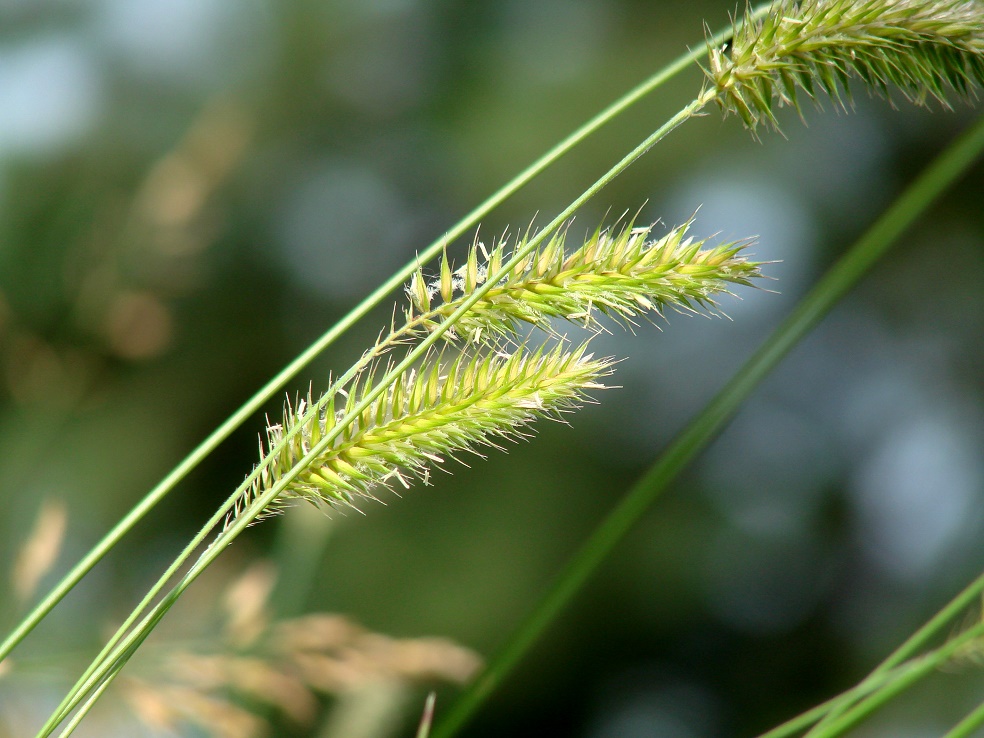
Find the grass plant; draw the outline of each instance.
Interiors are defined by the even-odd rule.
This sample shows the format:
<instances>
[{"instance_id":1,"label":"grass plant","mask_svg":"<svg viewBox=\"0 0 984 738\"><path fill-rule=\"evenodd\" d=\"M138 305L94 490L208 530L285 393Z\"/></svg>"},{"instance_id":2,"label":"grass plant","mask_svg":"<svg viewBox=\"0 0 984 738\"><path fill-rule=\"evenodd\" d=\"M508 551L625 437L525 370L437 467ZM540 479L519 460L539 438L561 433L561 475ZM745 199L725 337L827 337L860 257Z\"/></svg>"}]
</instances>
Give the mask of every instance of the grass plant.
<instances>
[{"instance_id":1,"label":"grass plant","mask_svg":"<svg viewBox=\"0 0 984 738\"><path fill-rule=\"evenodd\" d=\"M570 251L570 219L583 205L678 126L713 105L738 116L754 135L779 125L776 109L824 96L846 107L852 83L886 97L897 91L914 103L972 97L984 82L984 4L976 0L787 0L749 11L733 28L707 38L706 83L697 95L545 225L510 244L504 239L489 248L476 241L458 268L446 256L445 246L586 136L699 58L696 52L683 57L580 129L435 242L274 378L158 485L24 620L0 646L1 661L116 542L214 448L306 364L400 284L409 305L358 362L332 382L324 393L287 403L282 421L267 426L257 465L159 579L77 681L37 735L70 734L185 590L249 526L295 499L323 506L357 506L390 486L406 487L458 453L498 447L502 440L524 437L537 417L561 418L601 389L616 360L589 353L590 332L675 311L714 313L720 295L759 280L762 266L745 257L746 242L712 245L686 237L690 221L654 238L653 226L601 228ZM599 526L531 616L431 733L438 738L453 736L512 669L669 482L725 424L756 385L838 301L984 149L984 121L947 150L838 262L745 366L668 449L652 469ZM917 653L984 589L983 577L854 689L766 735L775 738L813 726L807 735L824 738L843 734L892 697L984 639L984 625L976 623L936 647ZM953 735L966 735L984 720L979 708L953 729ZM590 330L587 337L571 340L560 333L559 320ZM430 702L422 729L429 732L433 706ZM443 253L431 276L426 263Z\"/></svg>"}]
</instances>

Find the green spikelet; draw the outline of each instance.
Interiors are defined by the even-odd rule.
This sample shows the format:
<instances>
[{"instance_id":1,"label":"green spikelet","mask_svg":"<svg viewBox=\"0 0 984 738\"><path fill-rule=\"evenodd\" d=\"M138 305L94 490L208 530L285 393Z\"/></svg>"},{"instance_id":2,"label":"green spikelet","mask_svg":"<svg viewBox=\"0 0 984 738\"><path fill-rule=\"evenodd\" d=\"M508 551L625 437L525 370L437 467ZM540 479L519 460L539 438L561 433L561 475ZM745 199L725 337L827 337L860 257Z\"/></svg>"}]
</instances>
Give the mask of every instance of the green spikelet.
<instances>
[{"instance_id":1,"label":"green spikelet","mask_svg":"<svg viewBox=\"0 0 984 738\"><path fill-rule=\"evenodd\" d=\"M566 229L552 235L546 243L523 259L507 277L492 287L448 333L449 339L464 338L472 342L515 335L523 324L550 330L550 320L560 318L598 329L598 317L605 316L627 324L646 313L660 313L667 307L685 312L715 311L715 296L728 292L731 285L748 285L760 275L760 265L745 259L742 253L748 242L728 243L704 250L705 241L686 238L692 219L659 238L650 239L653 227L635 227L630 223L619 231L598 230L577 249L565 255ZM446 259L442 260L440 278L421 288L426 281L421 271L415 274L407 291L412 304L407 317L433 313L421 321L428 330L437 326L457 308L464 297L503 263L506 245L501 241L480 265L478 252L485 247L478 242L470 248L465 266L453 273ZM445 303L433 307L431 297L439 292ZM453 286L452 300L448 300L448 283ZM520 250L529 235L514 248Z\"/></svg>"},{"instance_id":2,"label":"green spikelet","mask_svg":"<svg viewBox=\"0 0 984 738\"><path fill-rule=\"evenodd\" d=\"M844 107L850 79L857 79L874 92L887 96L893 87L915 104L924 105L931 98L948 107L947 94L970 99L976 86L984 85L984 3L976 0L780 0L760 22L737 25L730 47L709 49L708 78L718 93L717 101L726 112L736 113L753 132L762 124L778 129L775 106L791 106L800 111L800 95L816 102L820 90Z\"/></svg>"},{"instance_id":3,"label":"green spikelet","mask_svg":"<svg viewBox=\"0 0 984 738\"><path fill-rule=\"evenodd\" d=\"M530 351L521 345L508 352L504 350L462 354L447 362L441 354L432 354L418 370L404 373L386 393L367 405L354 422L294 478L277 500L302 499L325 505L353 505L360 499L373 499L375 490L397 482L406 488L415 477L427 481L430 467L463 450L477 452L482 446L499 448L499 441L523 438L531 422L540 417L557 416L587 401L587 391L604 387L599 381L611 372L611 362L586 354L586 344L570 352L559 345L552 349ZM372 369L348 389L344 410L335 411L335 396L317 413L307 413L313 399L309 397L285 408L283 423L268 425L266 443L260 446L260 461L265 468L242 503L240 509L272 487L289 470L294 469L335 426L338 417L350 412L374 385ZM267 455L293 432L293 438L273 459Z\"/></svg>"}]
</instances>

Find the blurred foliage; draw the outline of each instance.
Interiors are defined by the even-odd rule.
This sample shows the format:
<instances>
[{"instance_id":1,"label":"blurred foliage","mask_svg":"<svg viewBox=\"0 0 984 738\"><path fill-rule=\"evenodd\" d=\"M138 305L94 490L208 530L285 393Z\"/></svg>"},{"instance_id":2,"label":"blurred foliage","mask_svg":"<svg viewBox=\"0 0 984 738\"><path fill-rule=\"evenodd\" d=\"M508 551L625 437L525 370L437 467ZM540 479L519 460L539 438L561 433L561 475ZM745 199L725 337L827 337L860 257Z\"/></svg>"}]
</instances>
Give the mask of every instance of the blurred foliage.
<instances>
[{"instance_id":1,"label":"blurred foliage","mask_svg":"<svg viewBox=\"0 0 984 738\"><path fill-rule=\"evenodd\" d=\"M0 626L12 627L26 606L16 559L43 506L65 506L68 527L54 569L36 584L43 590L241 401L386 276L564 134L704 35L702 22L722 27L734 6L718 2L656 4L623 0L497 2L202 0L7 0L0 4L0 557ZM748 735L815 703L852 682L983 565L984 441L984 170L978 167L774 376L699 463L653 511L466 735L693 736ZM505 638L591 527L829 263L974 112L928 112L861 98L850 115L808 111L809 128L788 117L785 134L753 143L736 122L711 116L683 126L584 210L571 235L646 203L642 218L678 224L698 209L698 235L759 236L756 257L773 261L780 294L746 292L723 306L735 322L671 316L667 325L599 338L595 351L629 356L600 404L574 416L571 428L547 424L532 442L355 514L311 518L299 510L258 527L229 553L239 560L271 556L282 575L271 602L284 618L312 612L341 612L395 638L441 635L487 655ZM15 654L15 670L0 679L0 736L28 734L158 572L252 466L262 418L238 432L81 585ZM548 218L695 93L702 81L695 69L597 135L497 211L481 231L496 234ZM943 675L870 726L867 735L937 735L975 703L981 677ZM345 368L390 317L386 306L319 359L288 392L324 387L329 370ZM137 735L113 703L78 735ZM200 612L188 606L169 619L177 633ZM405 735L422 704L423 693L408 710ZM454 695L440 691L437 713ZM192 590L209 599L217 586Z\"/></svg>"}]
</instances>

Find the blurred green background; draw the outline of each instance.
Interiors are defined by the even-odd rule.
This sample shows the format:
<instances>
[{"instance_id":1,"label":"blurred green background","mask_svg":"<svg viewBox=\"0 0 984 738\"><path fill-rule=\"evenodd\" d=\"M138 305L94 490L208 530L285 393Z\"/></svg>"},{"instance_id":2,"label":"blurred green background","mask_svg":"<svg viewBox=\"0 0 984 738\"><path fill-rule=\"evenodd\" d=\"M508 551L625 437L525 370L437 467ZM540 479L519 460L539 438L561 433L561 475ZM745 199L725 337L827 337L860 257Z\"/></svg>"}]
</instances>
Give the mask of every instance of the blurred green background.
<instances>
[{"instance_id":1,"label":"blurred green background","mask_svg":"<svg viewBox=\"0 0 984 738\"><path fill-rule=\"evenodd\" d=\"M44 500L61 500L69 512L65 544L43 592L189 450L281 367L390 274L561 137L705 35L726 24L734 5L725 2L547 1L3 0L0 6L0 623L6 632L25 611L8 574ZM979 164L780 368L702 458L673 486L463 735L700 738L754 734L849 686L981 569L984 525L984 169ZM578 214L572 236L642 207L642 219L679 223L700 207L695 233L729 239L751 236L778 293L747 290L721 304L733 321L682 317L597 339L595 352L624 356L611 390L565 425L542 423L538 438L374 505L313 522L332 531L299 544L312 522L292 514L251 529L226 556L229 576L256 556L287 560L294 612L335 611L392 636L443 635L489 657L527 613L571 552L831 262L976 112L914 109L858 94L854 111L807 111L808 127L786 111L783 133L758 141L714 111L675 132ZM32 733L103 639L198 527L253 467L262 413L238 432L103 562L14 655L23 669L0 679L0 737ZM696 68L596 135L486 219L484 238L545 222L701 88ZM939 677L865 727L863 736L937 736L979 700L984 679L967 669ZM397 294L291 384L289 393L325 388L329 372L346 368L389 320ZM160 735L107 709L77 735ZM201 627L199 610L178 608L165 626L178 633ZM295 556L319 557L309 576ZM449 687L439 693L438 712L454 698Z\"/></svg>"}]
</instances>

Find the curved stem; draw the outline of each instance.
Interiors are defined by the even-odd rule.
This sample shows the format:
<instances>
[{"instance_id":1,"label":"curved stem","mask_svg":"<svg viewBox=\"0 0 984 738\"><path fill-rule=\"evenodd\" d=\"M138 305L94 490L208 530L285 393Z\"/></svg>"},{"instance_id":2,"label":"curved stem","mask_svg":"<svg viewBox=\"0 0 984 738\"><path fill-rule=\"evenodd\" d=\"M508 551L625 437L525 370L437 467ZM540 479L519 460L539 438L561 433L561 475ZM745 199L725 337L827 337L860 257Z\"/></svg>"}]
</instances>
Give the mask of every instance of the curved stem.
<instances>
[{"instance_id":1,"label":"curved stem","mask_svg":"<svg viewBox=\"0 0 984 738\"><path fill-rule=\"evenodd\" d=\"M662 454L659 459L599 525L579 551L569 561L547 593L475 681L452 706L446 718L438 724L432 738L453 737L513 669L546 629L676 475L717 435L747 397L793 347L821 320L846 292L860 280L908 226L960 175L967 170L984 147L984 117L948 147L907 189L831 269L720 392Z\"/></svg>"}]
</instances>

